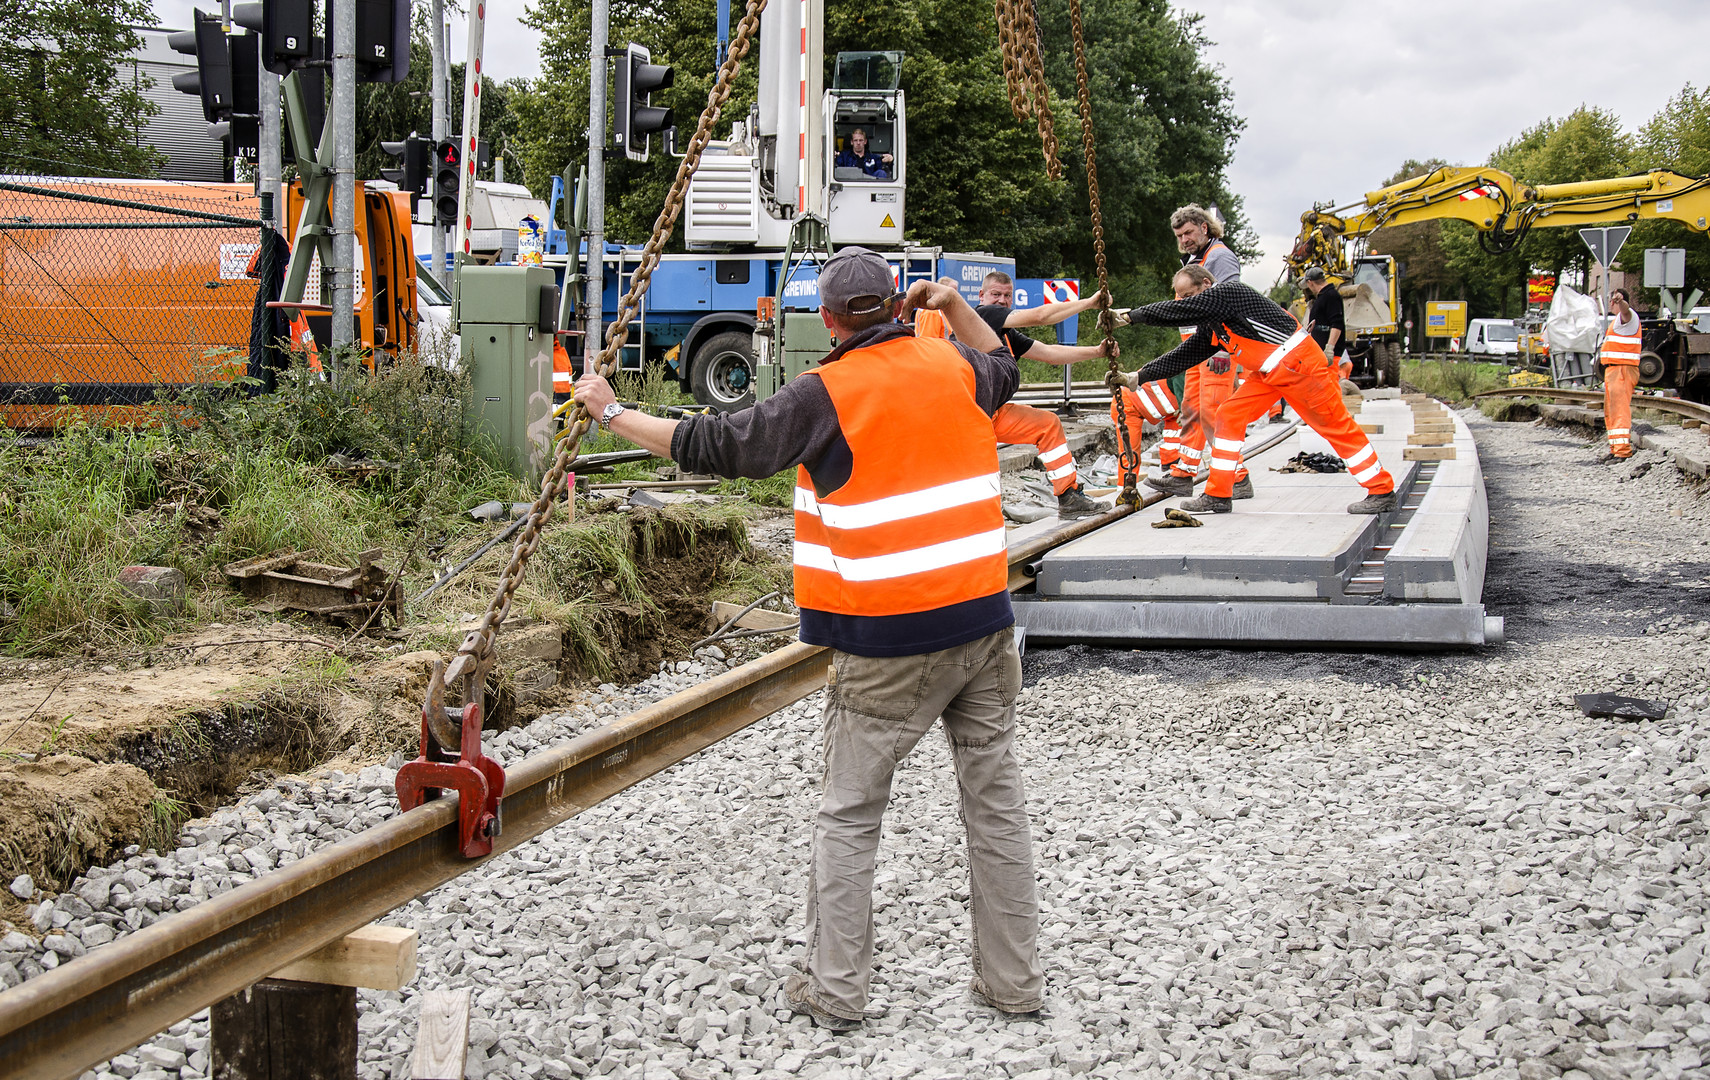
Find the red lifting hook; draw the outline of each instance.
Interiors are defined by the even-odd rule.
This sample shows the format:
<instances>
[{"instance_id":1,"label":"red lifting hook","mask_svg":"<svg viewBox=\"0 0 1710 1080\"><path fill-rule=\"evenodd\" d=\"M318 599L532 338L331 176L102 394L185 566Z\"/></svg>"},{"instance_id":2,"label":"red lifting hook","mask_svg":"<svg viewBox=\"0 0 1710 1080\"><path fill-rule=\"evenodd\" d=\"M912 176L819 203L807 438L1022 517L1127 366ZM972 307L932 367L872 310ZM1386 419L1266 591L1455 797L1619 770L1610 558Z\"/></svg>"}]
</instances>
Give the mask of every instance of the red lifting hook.
<instances>
[{"instance_id":1,"label":"red lifting hook","mask_svg":"<svg viewBox=\"0 0 1710 1080\"><path fill-rule=\"evenodd\" d=\"M467 858L479 858L491 854L494 837L502 833L501 800L505 784L504 769L481 751L481 706L475 702L467 703L460 711L445 708L441 694L443 684L436 669L424 707L420 757L401 766L394 781L402 811L408 811L449 790L459 795L459 850ZM454 758L436 741L430 728L430 710L436 709L445 720L460 727L460 754Z\"/></svg>"}]
</instances>

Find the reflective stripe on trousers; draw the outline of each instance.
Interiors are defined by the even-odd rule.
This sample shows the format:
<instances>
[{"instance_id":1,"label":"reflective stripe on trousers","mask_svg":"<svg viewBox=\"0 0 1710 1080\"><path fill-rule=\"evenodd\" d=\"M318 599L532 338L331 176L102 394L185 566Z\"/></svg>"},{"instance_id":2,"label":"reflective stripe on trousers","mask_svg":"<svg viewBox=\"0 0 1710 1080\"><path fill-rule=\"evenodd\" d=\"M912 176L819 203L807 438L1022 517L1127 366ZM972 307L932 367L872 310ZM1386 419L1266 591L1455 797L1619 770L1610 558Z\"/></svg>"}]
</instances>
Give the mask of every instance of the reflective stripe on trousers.
<instances>
[{"instance_id":1,"label":"reflective stripe on trousers","mask_svg":"<svg viewBox=\"0 0 1710 1080\"><path fill-rule=\"evenodd\" d=\"M1311 357L1290 359L1269 372L1253 372L1218 412L1214 437L1212 468L1205 489L1206 494L1227 499L1232 495L1239 452L1248 425L1266 414L1279 398L1289 404L1314 431L1324 437L1347 465L1352 476L1372 494L1386 494L1394 490L1394 479L1381 465L1369 441L1343 405L1338 383L1326 377L1321 352L1315 362Z\"/></svg>"}]
</instances>

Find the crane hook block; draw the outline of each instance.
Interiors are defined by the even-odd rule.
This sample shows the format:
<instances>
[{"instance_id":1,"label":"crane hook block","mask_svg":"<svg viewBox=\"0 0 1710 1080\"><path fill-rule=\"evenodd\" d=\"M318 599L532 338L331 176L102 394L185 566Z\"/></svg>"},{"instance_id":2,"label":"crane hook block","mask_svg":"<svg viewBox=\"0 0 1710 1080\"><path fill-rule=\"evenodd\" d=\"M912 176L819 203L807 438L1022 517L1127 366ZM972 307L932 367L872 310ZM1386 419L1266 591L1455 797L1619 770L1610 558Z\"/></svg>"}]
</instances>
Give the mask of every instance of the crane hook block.
<instances>
[{"instance_id":1,"label":"crane hook block","mask_svg":"<svg viewBox=\"0 0 1710 1080\"><path fill-rule=\"evenodd\" d=\"M459 850L466 858L479 858L491 854L494 838L500 834L502 823L501 801L505 784L505 772L499 764L481 751L481 708L475 701L464 705L459 715L431 698L423 710L420 757L401 766L394 781L401 809L406 812L449 791L458 795ZM433 738L427 710L438 707L449 715L445 719L461 726L460 752L454 757Z\"/></svg>"}]
</instances>

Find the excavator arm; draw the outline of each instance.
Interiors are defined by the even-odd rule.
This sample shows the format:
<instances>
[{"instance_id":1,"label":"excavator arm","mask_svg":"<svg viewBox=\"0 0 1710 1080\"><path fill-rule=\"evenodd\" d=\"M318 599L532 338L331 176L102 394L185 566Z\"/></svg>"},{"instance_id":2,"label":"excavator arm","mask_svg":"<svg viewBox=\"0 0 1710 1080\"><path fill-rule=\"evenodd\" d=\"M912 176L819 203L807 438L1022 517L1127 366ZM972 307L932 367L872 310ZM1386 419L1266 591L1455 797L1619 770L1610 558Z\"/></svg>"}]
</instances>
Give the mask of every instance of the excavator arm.
<instances>
[{"instance_id":1,"label":"excavator arm","mask_svg":"<svg viewBox=\"0 0 1710 1080\"><path fill-rule=\"evenodd\" d=\"M1332 210L1322 205L1303 215L1301 231L1287 263L1289 278L1297 278L1311 265L1323 266L1331 278L1346 281L1347 265L1343 241L1367 236L1379 229L1431 220L1460 220L1475 227L1487 251L1510 251L1534 226L1578 226L1652 219L1675 220L1698 232L1710 231L1710 177L1691 177L1664 170L1620 178L1532 187L1495 168L1446 167L1365 194L1363 202Z\"/></svg>"}]
</instances>

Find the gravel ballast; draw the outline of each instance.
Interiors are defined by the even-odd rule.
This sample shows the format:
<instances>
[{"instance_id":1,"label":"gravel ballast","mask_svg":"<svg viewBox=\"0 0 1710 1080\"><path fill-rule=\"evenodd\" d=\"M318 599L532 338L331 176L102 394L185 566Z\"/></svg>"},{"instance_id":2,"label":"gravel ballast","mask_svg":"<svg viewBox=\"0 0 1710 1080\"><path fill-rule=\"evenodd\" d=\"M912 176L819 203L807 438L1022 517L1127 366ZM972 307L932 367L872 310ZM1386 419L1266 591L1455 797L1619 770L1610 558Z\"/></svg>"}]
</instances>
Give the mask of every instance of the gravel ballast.
<instances>
[{"instance_id":1,"label":"gravel ballast","mask_svg":"<svg viewBox=\"0 0 1710 1080\"><path fill-rule=\"evenodd\" d=\"M787 1013L780 987L802 957L802 902L820 762L817 694L387 917L420 930L420 975L404 994L361 992L361 1075L404 1076L422 989L474 989L470 1077L663 1077L1140 1076L1671 1077L1703 1075L1710 1041L1704 854L1710 754L1710 615L1704 606L1710 515L1703 493L1650 450L1622 466L1591 466L1595 444L1541 426L1492 424L1472 413L1493 507L1488 605L1508 619L1509 645L1474 654L1410 655L1056 650L1029 654L1018 748L1029 784L1042 900L1047 1017L1008 1022L968 1000L966 866L947 751L934 735L899 769L876 884L877 967L868 1024L854 1035L832 1036ZM0 979L10 985L395 813L389 766L286 782L187 828L175 853L134 855L32 909L41 942L22 932L0 938ZM635 688L603 687L580 706L497 737L495 754L506 763L704 679L725 663L710 657L663 671ZM156 1080L208 1076L206 1013L92 1073ZM1571 695L1606 690L1672 703L1663 721L1586 719Z\"/></svg>"}]
</instances>

